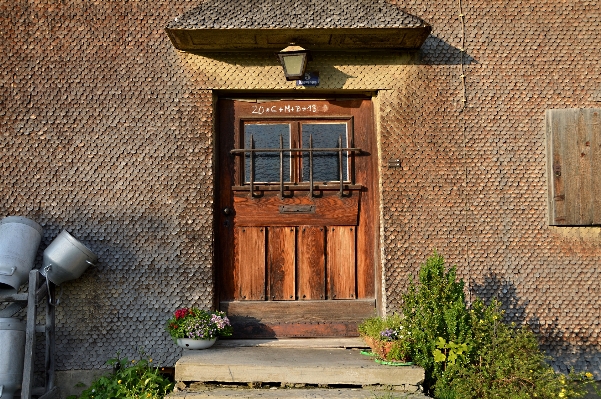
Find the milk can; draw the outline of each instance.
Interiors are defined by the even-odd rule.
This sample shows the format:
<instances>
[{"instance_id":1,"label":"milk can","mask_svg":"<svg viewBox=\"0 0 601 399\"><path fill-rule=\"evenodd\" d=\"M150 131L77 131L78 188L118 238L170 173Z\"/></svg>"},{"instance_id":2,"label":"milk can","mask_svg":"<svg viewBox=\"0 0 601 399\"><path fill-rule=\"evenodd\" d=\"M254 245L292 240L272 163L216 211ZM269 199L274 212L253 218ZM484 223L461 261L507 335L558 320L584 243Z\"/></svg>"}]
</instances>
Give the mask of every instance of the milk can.
<instances>
[{"instance_id":1,"label":"milk can","mask_svg":"<svg viewBox=\"0 0 601 399\"><path fill-rule=\"evenodd\" d=\"M40 273L54 284L59 285L67 281L75 279L81 276L88 267L96 262L97 256L90 250L67 232L64 229L51 244L46 249L43 254L43 264Z\"/></svg>"},{"instance_id":2,"label":"milk can","mask_svg":"<svg viewBox=\"0 0 601 399\"><path fill-rule=\"evenodd\" d=\"M18 290L20 285L25 284L28 280L29 272L32 270L37 250L40 242L43 230L39 224L31 220L24 217L14 216L4 218L0 222L0 290L12 289Z\"/></svg>"},{"instance_id":3,"label":"milk can","mask_svg":"<svg viewBox=\"0 0 601 399\"><path fill-rule=\"evenodd\" d=\"M26 334L25 332L26 328L25 324L14 318L0 318L0 348L2 348L2 354L0 357L0 399L12 399L16 391L21 388L23 375L24 359Z\"/></svg>"}]
</instances>

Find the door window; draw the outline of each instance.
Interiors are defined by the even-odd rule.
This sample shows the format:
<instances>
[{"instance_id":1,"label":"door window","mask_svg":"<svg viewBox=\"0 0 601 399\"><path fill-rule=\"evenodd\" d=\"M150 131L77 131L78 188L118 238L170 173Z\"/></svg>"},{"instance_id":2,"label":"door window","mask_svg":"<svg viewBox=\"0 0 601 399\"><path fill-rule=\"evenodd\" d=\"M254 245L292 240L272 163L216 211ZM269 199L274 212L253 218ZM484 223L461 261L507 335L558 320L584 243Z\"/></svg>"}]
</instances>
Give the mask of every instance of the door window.
<instances>
[{"instance_id":1,"label":"door window","mask_svg":"<svg viewBox=\"0 0 601 399\"><path fill-rule=\"evenodd\" d=\"M352 151L352 139L348 121L326 121L322 122L306 121L296 121L283 123L247 121L243 126L243 136L244 148L232 152L244 155L243 179L244 184L276 184L280 183L305 184L312 182L316 184L351 182L350 160Z\"/></svg>"},{"instance_id":2,"label":"door window","mask_svg":"<svg viewBox=\"0 0 601 399\"><path fill-rule=\"evenodd\" d=\"M283 148L290 148L290 124L271 124L260 123L256 124L246 124L244 130L244 149L263 149L270 150L279 149L281 144ZM260 151L245 153L245 183L250 183L251 175L254 182L259 183L280 182L280 152L270 152ZM288 182L291 180L291 156L290 152L282 152L283 181Z\"/></svg>"},{"instance_id":3,"label":"door window","mask_svg":"<svg viewBox=\"0 0 601 399\"><path fill-rule=\"evenodd\" d=\"M302 145L303 149L308 149L311 147L314 149L343 148L347 148L348 136L346 123L301 123ZM313 153L312 167L313 173L313 181L322 182L340 182L340 171L342 170L343 181L349 181L348 161L349 155L348 151L344 151L341 160L337 151L318 151ZM309 153L303 153L302 181L310 181L310 172L311 166L309 160Z\"/></svg>"}]
</instances>

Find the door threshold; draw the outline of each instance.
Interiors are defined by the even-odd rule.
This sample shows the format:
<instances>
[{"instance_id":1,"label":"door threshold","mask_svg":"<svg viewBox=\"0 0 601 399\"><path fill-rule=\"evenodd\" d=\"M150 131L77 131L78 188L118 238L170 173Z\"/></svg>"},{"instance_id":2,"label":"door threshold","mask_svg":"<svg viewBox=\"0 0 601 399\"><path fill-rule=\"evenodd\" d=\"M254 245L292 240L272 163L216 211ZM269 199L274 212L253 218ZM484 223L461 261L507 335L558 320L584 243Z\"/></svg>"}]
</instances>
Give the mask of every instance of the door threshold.
<instances>
[{"instance_id":1,"label":"door threshold","mask_svg":"<svg viewBox=\"0 0 601 399\"><path fill-rule=\"evenodd\" d=\"M424 369L415 366L391 367L378 364L370 357L362 355L358 349L329 348L269 347L223 347L215 346L206 350L184 350L182 356L175 365L175 380L190 383L194 382L239 383L264 383L273 386L284 387L293 384L303 384L317 387L321 385L334 386L347 385L358 386L396 386L403 390L411 389L415 391L424 378ZM279 398L289 398L284 392Z\"/></svg>"},{"instance_id":2,"label":"door threshold","mask_svg":"<svg viewBox=\"0 0 601 399\"><path fill-rule=\"evenodd\" d=\"M369 348L362 339L357 337L342 337L340 338L277 338L255 339L220 339L214 346L227 347L271 347L294 348L333 348L352 349L356 348L360 349Z\"/></svg>"}]
</instances>

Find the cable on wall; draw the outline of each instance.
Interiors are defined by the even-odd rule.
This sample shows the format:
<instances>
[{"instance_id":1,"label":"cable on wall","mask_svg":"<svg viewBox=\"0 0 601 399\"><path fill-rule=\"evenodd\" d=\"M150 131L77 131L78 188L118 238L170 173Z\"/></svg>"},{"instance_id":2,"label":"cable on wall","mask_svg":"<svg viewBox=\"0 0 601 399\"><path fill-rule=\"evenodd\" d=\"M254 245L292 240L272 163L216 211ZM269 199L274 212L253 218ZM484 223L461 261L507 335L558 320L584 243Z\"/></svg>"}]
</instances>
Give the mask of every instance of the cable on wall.
<instances>
[{"instance_id":1,"label":"cable on wall","mask_svg":"<svg viewBox=\"0 0 601 399\"><path fill-rule=\"evenodd\" d=\"M461 106L459 110L461 117L461 127L463 139L463 163L465 179L465 186L463 191L464 199L464 220L465 242L465 258L468 281L468 299L471 304L472 298L472 277L470 271L469 240L467 239L468 225L468 216L469 208L467 190L469 174L467 160L467 137L464 112L467 106L466 84L465 65L465 15L463 12L463 5L462 0L458 0L459 13L459 17L461 25L460 52L460 61L461 97Z\"/></svg>"}]
</instances>

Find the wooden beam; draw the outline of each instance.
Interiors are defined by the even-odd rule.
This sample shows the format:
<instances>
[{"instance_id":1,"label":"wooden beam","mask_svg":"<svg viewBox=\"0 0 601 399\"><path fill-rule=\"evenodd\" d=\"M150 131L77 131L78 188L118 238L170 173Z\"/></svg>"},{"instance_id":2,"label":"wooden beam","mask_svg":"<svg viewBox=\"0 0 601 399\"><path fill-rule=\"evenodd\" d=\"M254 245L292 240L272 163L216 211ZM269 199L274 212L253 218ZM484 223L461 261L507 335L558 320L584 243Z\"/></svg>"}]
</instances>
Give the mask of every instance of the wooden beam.
<instances>
[{"instance_id":1,"label":"wooden beam","mask_svg":"<svg viewBox=\"0 0 601 399\"><path fill-rule=\"evenodd\" d=\"M314 301L225 301L220 303L220 309L228 314L228 317L236 317L241 316L255 319L261 321L294 322L314 322L337 321L353 321L362 320L375 315L375 299L362 299L364 300Z\"/></svg>"},{"instance_id":2,"label":"wooden beam","mask_svg":"<svg viewBox=\"0 0 601 399\"><path fill-rule=\"evenodd\" d=\"M36 336L36 313L37 307L36 296L36 292L39 285L39 274L38 270L32 270L29 274L29 279L27 313L25 351L23 377L21 398L26 399L31 399L34 373L34 355Z\"/></svg>"}]
</instances>

